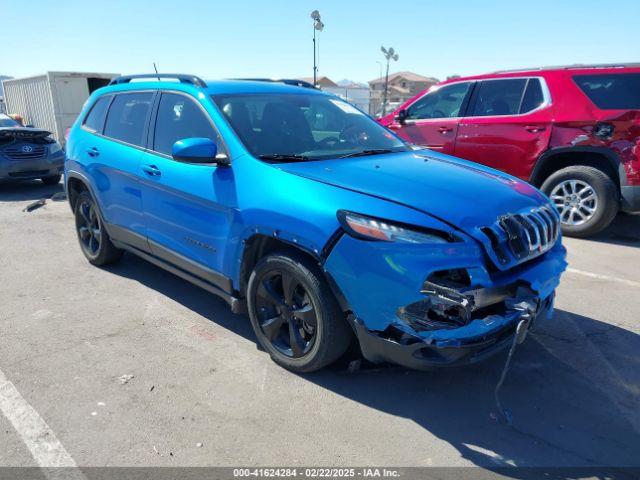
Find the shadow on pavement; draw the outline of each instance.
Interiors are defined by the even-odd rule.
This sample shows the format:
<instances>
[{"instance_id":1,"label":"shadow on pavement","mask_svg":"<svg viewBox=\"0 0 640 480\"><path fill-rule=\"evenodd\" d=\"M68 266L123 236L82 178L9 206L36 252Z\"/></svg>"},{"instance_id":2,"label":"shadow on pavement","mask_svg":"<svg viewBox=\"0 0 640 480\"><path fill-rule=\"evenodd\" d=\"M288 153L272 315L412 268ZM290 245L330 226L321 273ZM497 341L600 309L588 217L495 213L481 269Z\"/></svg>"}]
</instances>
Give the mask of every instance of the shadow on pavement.
<instances>
[{"instance_id":1,"label":"shadow on pavement","mask_svg":"<svg viewBox=\"0 0 640 480\"><path fill-rule=\"evenodd\" d=\"M41 181L37 180L32 181L6 183L0 183L0 202L9 202L35 200L43 198L49 198L56 193L65 191L62 183L58 183L57 185L49 186L44 185Z\"/></svg>"},{"instance_id":2,"label":"shadow on pavement","mask_svg":"<svg viewBox=\"0 0 640 480\"><path fill-rule=\"evenodd\" d=\"M619 245L640 247L640 214L618 214L610 226L602 232L592 237L588 238L588 240Z\"/></svg>"},{"instance_id":3,"label":"shadow on pavement","mask_svg":"<svg viewBox=\"0 0 640 480\"><path fill-rule=\"evenodd\" d=\"M502 391L502 401L513 415L513 427L497 424L490 416L496 410L493 393L505 358L504 354L482 364L466 368L432 372L416 372L397 367L368 368L349 374L344 367L333 367L303 378L344 397L385 413L410 419L433 435L455 447L461 456L476 465L510 478L577 478L554 467L608 467L616 467L618 473L607 478L630 478L623 467L640 466L640 424L638 412L638 387L640 383L640 335L607 323L557 309L553 320L541 324L517 350ZM243 337L256 341L248 319L232 314L224 301L136 257L127 254L123 261L109 269L111 273L134 279ZM536 470L503 468L511 466L542 467ZM424 444L423 457L429 457L430 444ZM401 432L390 432L394 438L401 438ZM381 438L362 441L385 442Z\"/></svg>"}]
</instances>

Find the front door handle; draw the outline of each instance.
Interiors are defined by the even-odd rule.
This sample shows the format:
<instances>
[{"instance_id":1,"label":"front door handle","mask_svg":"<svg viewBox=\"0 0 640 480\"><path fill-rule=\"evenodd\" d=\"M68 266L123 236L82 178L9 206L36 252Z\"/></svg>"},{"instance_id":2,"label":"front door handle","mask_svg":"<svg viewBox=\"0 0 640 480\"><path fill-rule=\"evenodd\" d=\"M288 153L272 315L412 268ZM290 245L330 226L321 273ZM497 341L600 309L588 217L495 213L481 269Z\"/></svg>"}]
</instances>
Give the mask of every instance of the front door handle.
<instances>
[{"instance_id":1,"label":"front door handle","mask_svg":"<svg viewBox=\"0 0 640 480\"><path fill-rule=\"evenodd\" d=\"M91 157L95 157L99 156L100 152L99 151L96 147L90 147L92 148L87 149L87 154Z\"/></svg>"},{"instance_id":2,"label":"front door handle","mask_svg":"<svg viewBox=\"0 0 640 480\"><path fill-rule=\"evenodd\" d=\"M143 171L150 176L161 176L161 171L154 165L144 165L142 168Z\"/></svg>"},{"instance_id":3,"label":"front door handle","mask_svg":"<svg viewBox=\"0 0 640 480\"><path fill-rule=\"evenodd\" d=\"M445 126L441 126L437 128L440 133L445 133L450 132L454 129L451 127Z\"/></svg>"},{"instance_id":4,"label":"front door handle","mask_svg":"<svg viewBox=\"0 0 640 480\"><path fill-rule=\"evenodd\" d=\"M402 127L403 126L399 123L392 123L388 125L387 128L391 130L400 130Z\"/></svg>"}]
</instances>

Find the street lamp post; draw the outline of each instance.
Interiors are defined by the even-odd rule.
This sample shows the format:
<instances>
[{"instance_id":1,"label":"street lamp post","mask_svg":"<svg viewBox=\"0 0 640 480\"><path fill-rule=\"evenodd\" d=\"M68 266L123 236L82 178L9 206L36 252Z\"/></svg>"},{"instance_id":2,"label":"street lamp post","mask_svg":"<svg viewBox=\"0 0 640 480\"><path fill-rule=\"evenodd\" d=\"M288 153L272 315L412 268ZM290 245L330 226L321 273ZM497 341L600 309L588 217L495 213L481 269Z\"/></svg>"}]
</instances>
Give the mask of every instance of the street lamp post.
<instances>
[{"instance_id":1,"label":"street lamp post","mask_svg":"<svg viewBox=\"0 0 640 480\"><path fill-rule=\"evenodd\" d=\"M313 22L313 85L317 87L317 58L316 51L317 53L316 42L316 31L322 31L324 27L324 23L322 21L318 10L313 10L310 15Z\"/></svg>"},{"instance_id":2,"label":"street lamp post","mask_svg":"<svg viewBox=\"0 0 640 480\"><path fill-rule=\"evenodd\" d=\"M382 116L386 115L387 100L388 92L388 87L389 65L391 60L397 61L399 57L395 52L392 47L387 50L384 46L381 46L381 51L385 57L387 62L386 67L386 71L384 88L383 101L382 112Z\"/></svg>"}]
</instances>

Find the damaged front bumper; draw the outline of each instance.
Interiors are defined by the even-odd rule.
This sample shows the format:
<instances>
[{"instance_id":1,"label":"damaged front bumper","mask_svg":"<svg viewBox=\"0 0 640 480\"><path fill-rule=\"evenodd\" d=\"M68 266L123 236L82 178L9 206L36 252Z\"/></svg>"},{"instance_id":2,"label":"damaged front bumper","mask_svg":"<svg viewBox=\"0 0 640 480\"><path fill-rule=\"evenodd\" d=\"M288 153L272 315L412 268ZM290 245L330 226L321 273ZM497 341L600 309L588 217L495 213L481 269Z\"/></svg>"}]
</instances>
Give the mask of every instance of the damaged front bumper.
<instances>
[{"instance_id":1,"label":"damaged front bumper","mask_svg":"<svg viewBox=\"0 0 640 480\"><path fill-rule=\"evenodd\" d=\"M528 328L538 321L552 316L555 291L566 265L566 251L559 242L542 256L503 272L487 269L481 249L470 243L408 246L377 242L364 242L343 235L325 263L325 269L339 290L352 313L350 319L365 358L375 363L389 362L415 369L424 369L473 363L486 359L511 344L518 322L525 318Z\"/></svg>"}]
</instances>

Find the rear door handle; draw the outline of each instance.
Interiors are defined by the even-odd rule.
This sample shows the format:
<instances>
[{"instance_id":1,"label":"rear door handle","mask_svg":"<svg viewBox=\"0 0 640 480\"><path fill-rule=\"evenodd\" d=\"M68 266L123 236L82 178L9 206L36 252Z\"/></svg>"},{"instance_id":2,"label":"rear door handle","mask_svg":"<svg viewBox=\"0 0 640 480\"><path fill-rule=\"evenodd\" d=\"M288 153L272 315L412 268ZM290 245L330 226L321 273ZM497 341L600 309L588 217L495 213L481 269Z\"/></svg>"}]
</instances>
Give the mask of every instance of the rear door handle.
<instances>
[{"instance_id":1,"label":"rear door handle","mask_svg":"<svg viewBox=\"0 0 640 480\"><path fill-rule=\"evenodd\" d=\"M526 130L532 133L538 133L543 131L547 129L546 128L545 126L537 125L528 125L524 127L525 129Z\"/></svg>"},{"instance_id":2,"label":"rear door handle","mask_svg":"<svg viewBox=\"0 0 640 480\"><path fill-rule=\"evenodd\" d=\"M154 165L145 165L141 167L143 171L150 176L159 176L161 175L161 171Z\"/></svg>"},{"instance_id":3,"label":"rear door handle","mask_svg":"<svg viewBox=\"0 0 640 480\"><path fill-rule=\"evenodd\" d=\"M92 147L88 149L87 150L87 154L92 157L96 157L99 156L100 152L99 151L96 147Z\"/></svg>"},{"instance_id":4,"label":"rear door handle","mask_svg":"<svg viewBox=\"0 0 640 480\"><path fill-rule=\"evenodd\" d=\"M442 126L438 127L438 129L439 133L446 133L452 131L453 129L452 127Z\"/></svg>"}]
</instances>

